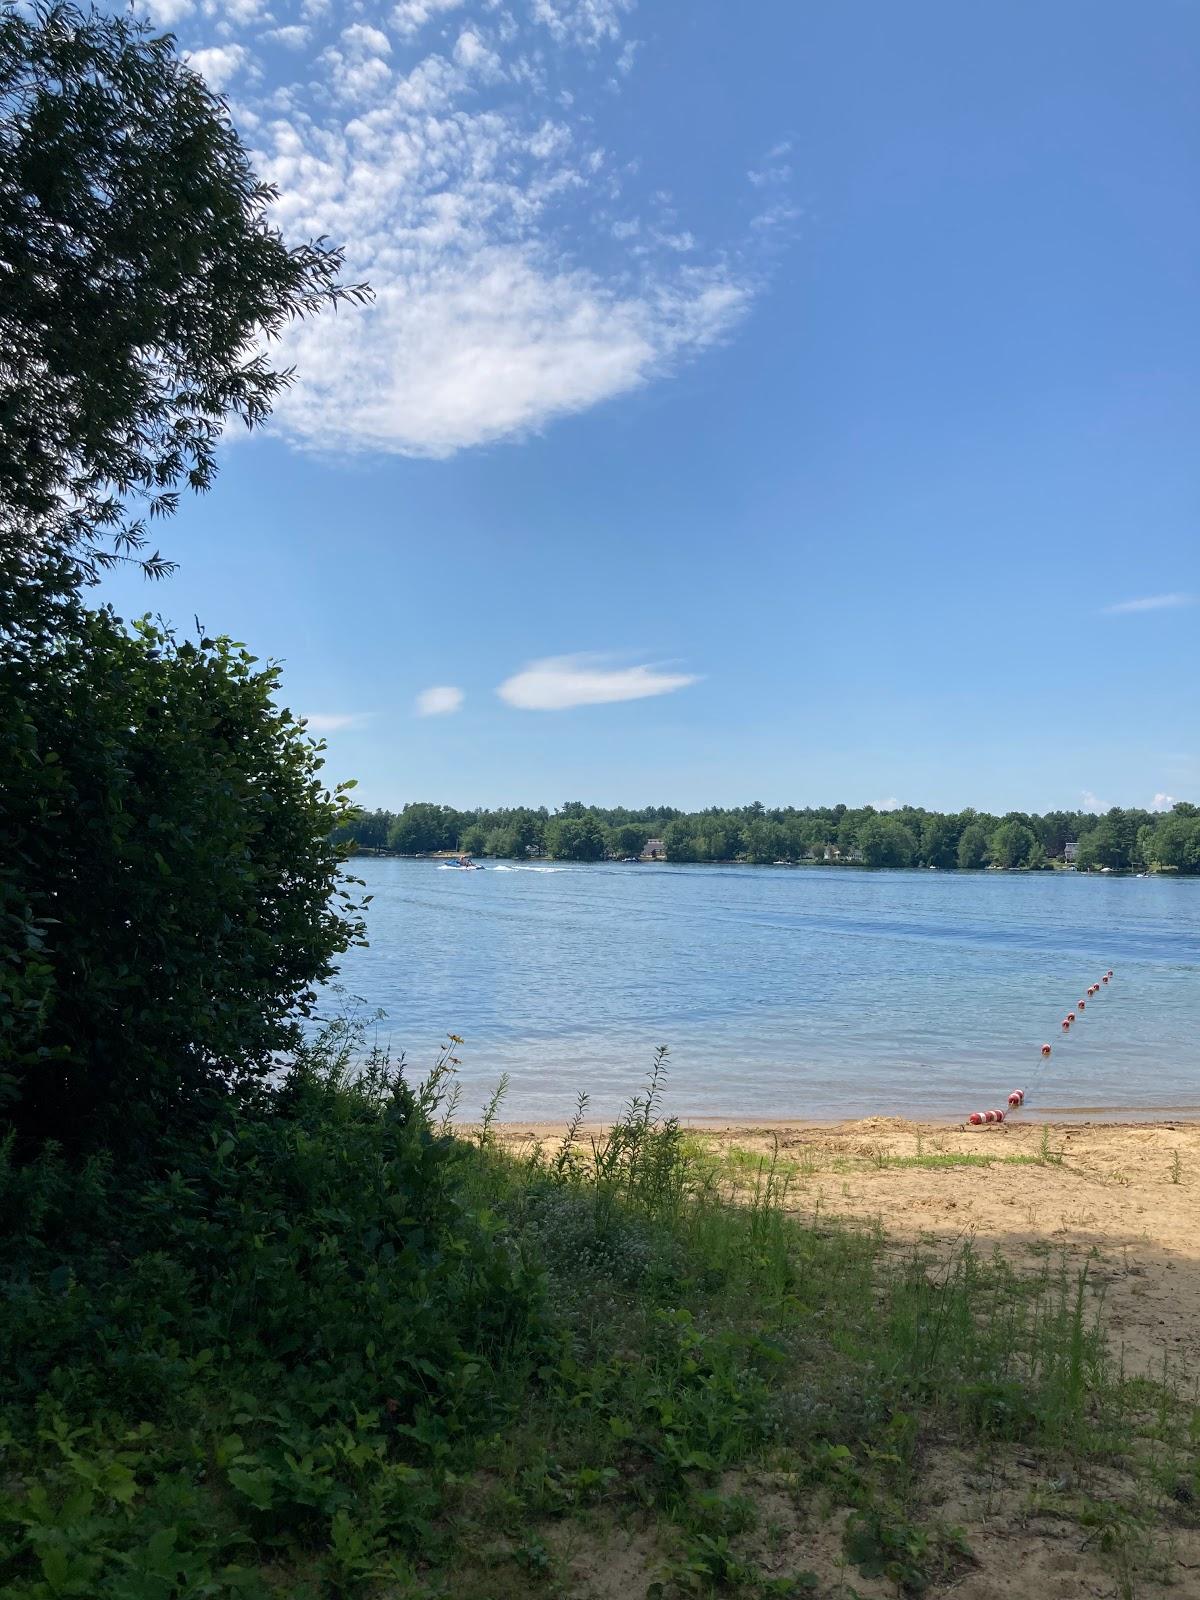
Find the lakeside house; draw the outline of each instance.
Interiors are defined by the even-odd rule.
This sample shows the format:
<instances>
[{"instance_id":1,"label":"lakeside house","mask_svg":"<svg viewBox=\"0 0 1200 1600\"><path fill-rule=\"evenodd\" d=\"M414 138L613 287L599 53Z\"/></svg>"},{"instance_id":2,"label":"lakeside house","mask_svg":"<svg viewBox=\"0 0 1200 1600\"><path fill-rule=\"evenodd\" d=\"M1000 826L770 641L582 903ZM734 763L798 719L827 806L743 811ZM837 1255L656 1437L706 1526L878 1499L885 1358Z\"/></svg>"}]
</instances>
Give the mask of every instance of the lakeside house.
<instances>
[{"instance_id":1,"label":"lakeside house","mask_svg":"<svg viewBox=\"0 0 1200 1600\"><path fill-rule=\"evenodd\" d=\"M662 838L652 838L647 840L642 852L642 858L654 860L665 859L667 855Z\"/></svg>"},{"instance_id":2,"label":"lakeside house","mask_svg":"<svg viewBox=\"0 0 1200 1600\"><path fill-rule=\"evenodd\" d=\"M1067 864L1073 864L1076 860L1078 846L1077 841L1070 840L1065 843L1064 850L1064 859Z\"/></svg>"}]
</instances>

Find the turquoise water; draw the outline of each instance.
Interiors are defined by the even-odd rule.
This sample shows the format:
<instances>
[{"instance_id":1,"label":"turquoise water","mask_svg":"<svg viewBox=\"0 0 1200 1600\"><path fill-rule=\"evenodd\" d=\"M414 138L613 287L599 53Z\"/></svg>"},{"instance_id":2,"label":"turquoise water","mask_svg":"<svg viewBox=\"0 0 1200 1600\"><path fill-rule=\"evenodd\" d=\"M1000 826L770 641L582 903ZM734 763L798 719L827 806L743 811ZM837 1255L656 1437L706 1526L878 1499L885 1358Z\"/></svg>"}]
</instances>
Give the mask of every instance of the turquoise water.
<instances>
[{"instance_id":1,"label":"turquoise water","mask_svg":"<svg viewBox=\"0 0 1200 1600\"><path fill-rule=\"evenodd\" d=\"M683 1116L820 1118L886 1114L957 1117L1003 1103L1013 1087L1029 1087L1031 1111L1103 1114L1119 1108L1200 1109L1200 880L1119 879L1077 874L1018 875L731 867L514 864L471 873L391 857L356 863L374 897L368 916L371 947L346 956L340 982L369 1008L387 1012L379 1033L423 1070L448 1030L462 1035L463 1116L472 1114L503 1071L511 1081L503 1115L513 1119L566 1117L580 1088L588 1090L594 1115L608 1116L639 1082L657 1043L671 1046L670 1107ZM1059 1021L1108 967L1116 974L1064 1040ZM1048 1068L1040 1065L1041 1043L1054 1046Z\"/></svg>"}]
</instances>

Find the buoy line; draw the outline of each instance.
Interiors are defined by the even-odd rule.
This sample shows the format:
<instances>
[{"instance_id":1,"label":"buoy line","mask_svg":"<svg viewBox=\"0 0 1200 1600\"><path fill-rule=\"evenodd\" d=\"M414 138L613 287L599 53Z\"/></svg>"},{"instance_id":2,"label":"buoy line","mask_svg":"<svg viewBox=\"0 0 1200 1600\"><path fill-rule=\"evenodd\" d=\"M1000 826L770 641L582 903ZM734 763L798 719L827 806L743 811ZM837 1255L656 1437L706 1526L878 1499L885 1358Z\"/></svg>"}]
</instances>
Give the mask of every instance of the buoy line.
<instances>
[{"instance_id":1,"label":"buoy line","mask_svg":"<svg viewBox=\"0 0 1200 1600\"><path fill-rule=\"evenodd\" d=\"M1028 1087L1013 1090L1007 1097L1008 1110L998 1109L971 1112L966 1123L973 1126L1001 1123L1025 1106ZM1086 1011L1087 1002L1093 999L1114 977L1114 969L1108 969L1097 983L1088 986L1085 997L1078 1000L1074 1009L1068 1012L1061 1022L1061 1031L1065 1037L1082 1014ZM1040 1065L1044 1068L1052 1055L1052 1046L1045 1042L1040 1049Z\"/></svg>"}]
</instances>

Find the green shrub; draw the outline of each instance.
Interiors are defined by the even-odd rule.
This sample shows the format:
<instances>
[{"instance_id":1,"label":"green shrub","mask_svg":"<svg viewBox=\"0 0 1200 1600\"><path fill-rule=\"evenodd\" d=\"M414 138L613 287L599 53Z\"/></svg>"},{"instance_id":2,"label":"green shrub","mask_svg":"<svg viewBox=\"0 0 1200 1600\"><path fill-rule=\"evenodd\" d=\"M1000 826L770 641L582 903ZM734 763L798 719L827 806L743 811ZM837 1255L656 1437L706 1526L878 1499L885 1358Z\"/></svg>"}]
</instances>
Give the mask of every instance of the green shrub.
<instances>
[{"instance_id":1,"label":"green shrub","mask_svg":"<svg viewBox=\"0 0 1200 1600\"><path fill-rule=\"evenodd\" d=\"M297 1043L297 1019L312 1010L315 989L362 928L329 831L347 814L344 792L327 793L319 780L321 746L306 737L302 723L273 701L279 673L227 639L183 642L145 621L128 630L108 611L81 612L56 642L0 666L0 766L5 774L0 809L0 1081L9 1114L23 1134L94 1144L98 1136L143 1134L208 1089L246 1087L271 1069L274 1053Z\"/></svg>"},{"instance_id":2,"label":"green shrub","mask_svg":"<svg viewBox=\"0 0 1200 1600\"><path fill-rule=\"evenodd\" d=\"M526 1264L493 1215L469 1204L462 1170L478 1153L431 1128L432 1094L413 1091L382 1061L351 1085L341 1062L305 1061L291 1074L270 1117L229 1107L204 1135L172 1140L140 1177L99 1157L75 1170L51 1150L32 1163L0 1162L0 1234L3 1238L0 1367L6 1375L0 1446L7 1446L0 1520L0 1566L6 1594L140 1597L264 1592L262 1578L245 1568L318 1551L317 1570L335 1593L373 1577L403 1578L411 1555L436 1548L435 1512L450 1468L469 1465L475 1447L512 1421L544 1345L541 1276Z\"/></svg>"}]
</instances>

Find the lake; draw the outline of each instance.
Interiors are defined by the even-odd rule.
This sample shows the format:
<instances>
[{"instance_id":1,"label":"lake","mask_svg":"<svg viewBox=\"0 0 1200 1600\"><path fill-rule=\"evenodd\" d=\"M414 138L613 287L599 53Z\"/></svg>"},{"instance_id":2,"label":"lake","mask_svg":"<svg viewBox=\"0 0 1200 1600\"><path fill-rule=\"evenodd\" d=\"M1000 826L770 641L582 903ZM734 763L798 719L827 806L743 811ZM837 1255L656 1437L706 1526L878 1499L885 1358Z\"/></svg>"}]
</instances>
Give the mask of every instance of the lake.
<instances>
[{"instance_id":1,"label":"lake","mask_svg":"<svg viewBox=\"0 0 1200 1600\"><path fill-rule=\"evenodd\" d=\"M639 1083L659 1042L671 1046L669 1108L684 1117L836 1118L877 1114L955 1118L1004 1103L1011 1088L1028 1088L1031 1114L1200 1111L1200 880L1056 874L873 872L854 869L527 863L463 873L429 861L363 857L354 866L375 898L368 912L370 947L344 957L340 984L368 1008L387 1012L378 1033L422 1072L447 1032L462 1034L463 1117L472 1117L502 1072L511 1078L502 1116L512 1119L566 1119L581 1088L591 1095L590 1115L609 1116ZM1064 1039L1060 1020L1109 967L1115 975ZM1054 1048L1045 1068L1038 1053L1044 1041Z\"/></svg>"}]
</instances>

